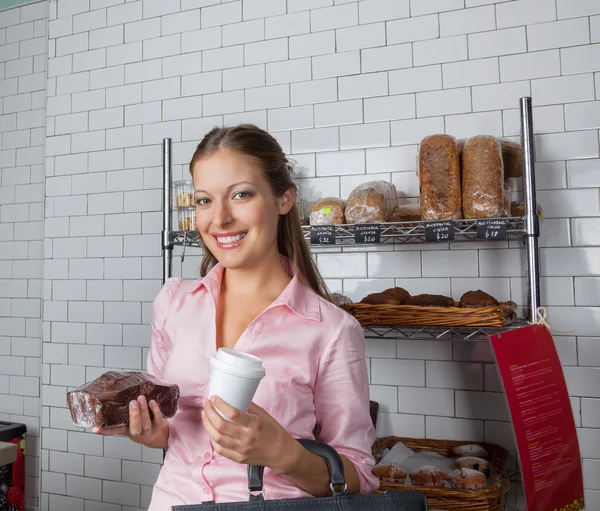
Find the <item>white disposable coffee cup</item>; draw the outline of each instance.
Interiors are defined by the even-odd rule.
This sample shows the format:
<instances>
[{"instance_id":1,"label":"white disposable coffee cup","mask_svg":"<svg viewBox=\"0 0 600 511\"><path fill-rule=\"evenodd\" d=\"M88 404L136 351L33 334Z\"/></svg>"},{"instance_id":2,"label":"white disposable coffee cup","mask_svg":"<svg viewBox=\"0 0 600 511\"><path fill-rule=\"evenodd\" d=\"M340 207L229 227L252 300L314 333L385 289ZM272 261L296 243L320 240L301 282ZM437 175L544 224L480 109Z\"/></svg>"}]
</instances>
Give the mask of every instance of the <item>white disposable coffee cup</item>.
<instances>
[{"instance_id":1,"label":"white disposable coffee cup","mask_svg":"<svg viewBox=\"0 0 600 511\"><path fill-rule=\"evenodd\" d=\"M211 359L211 371L208 397L217 396L230 405L241 411L247 411L261 380L266 374L261 358L237 350L221 347ZM217 409L218 413L226 420L230 419Z\"/></svg>"}]
</instances>

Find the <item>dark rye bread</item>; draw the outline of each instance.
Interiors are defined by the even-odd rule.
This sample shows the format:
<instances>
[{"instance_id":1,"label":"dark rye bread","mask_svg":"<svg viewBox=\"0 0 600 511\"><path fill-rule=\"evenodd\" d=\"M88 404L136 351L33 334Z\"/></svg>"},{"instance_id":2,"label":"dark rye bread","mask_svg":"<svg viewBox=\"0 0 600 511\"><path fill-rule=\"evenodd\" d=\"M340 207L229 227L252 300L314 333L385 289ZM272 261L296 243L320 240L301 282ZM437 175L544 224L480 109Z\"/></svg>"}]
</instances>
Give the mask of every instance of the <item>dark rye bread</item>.
<instances>
[{"instance_id":1,"label":"dark rye bread","mask_svg":"<svg viewBox=\"0 0 600 511\"><path fill-rule=\"evenodd\" d=\"M73 422L77 426L89 428L94 427L115 427L129 424L129 402L136 399L142 395L146 397L147 401L153 400L157 402L164 417L169 418L175 414L179 398L179 389L177 385L164 383L147 373L139 372L125 372L109 371L92 381L72 391L67 393L67 401ZM149 417L153 418L152 410Z\"/></svg>"}]
</instances>

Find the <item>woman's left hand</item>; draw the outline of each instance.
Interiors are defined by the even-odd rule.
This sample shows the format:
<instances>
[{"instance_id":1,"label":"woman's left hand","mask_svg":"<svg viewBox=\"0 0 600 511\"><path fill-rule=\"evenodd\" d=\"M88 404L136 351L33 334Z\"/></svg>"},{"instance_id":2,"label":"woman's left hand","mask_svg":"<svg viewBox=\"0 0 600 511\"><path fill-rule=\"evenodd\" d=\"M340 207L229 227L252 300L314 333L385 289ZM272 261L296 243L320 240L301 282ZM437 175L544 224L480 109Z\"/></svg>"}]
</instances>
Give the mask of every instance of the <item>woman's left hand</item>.
<instances>
[{"instance_id":1,"label":"woman's left hand","mask_svg":"<svg viewBox=\"0 0 600 511\"><path fill-rule=\"evenodd\" d=\"M243 464L265 466L281 474L285 474L289 467L293 465L301 447L277 421L263 409L254 403L250 404L247 412L241 411L229 405L217 396L213 396L210 401L206 402L202 416L203 424L209 435L215 452L233 461ZM227 421L220 416L215 407L219 409L223 414L230 418L232 422Z\"/></svg>"}]
</instances>

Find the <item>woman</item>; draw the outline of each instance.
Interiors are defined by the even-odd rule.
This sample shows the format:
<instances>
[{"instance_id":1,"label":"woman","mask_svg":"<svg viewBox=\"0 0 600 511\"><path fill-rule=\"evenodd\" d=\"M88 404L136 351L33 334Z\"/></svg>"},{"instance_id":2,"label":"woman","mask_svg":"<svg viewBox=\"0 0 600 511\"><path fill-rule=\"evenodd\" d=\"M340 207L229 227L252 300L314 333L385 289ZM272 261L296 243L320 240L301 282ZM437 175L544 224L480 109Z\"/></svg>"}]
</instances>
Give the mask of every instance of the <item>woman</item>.
<instances>
[{"instance_id":1,"label":"woman","mask_svg":"<svg viewBox=\"0 0 600 511\"><path fill-rule=\"evenodd\" d=\"M315 425L320 427L319 439L335 447L343 458L349 493L370 492L379 486L371 471L374 462L370 449L376 435L369 414L369 397L362 328L350 315L333 305L304 240L295 200L296 191L285 155L274 137L254 126L244 125L230 128L214 128L198 146L189 166L195 188L196 222L205 250L199 282L170 278L154 301L151 322L152 338L147 363L149 373L180 386L180 403L175 417L165 420L155 402L148 404L156 419L151 423L144 397L130 403L130 426L119 431L97 431L102 434L121 433L146 446L169 449L155 487L149 511L169 511L173 505L247 500L247 464L265 466L264 483L266 500L330 495L329 476L325 461L304 449L295 439L312 438ZM218 398L206 395L211 357L220 346L248 352L262 358L266 373L247 412L236 410ZM228 423L216 412L215 407L234 421Z\"/></svg>"}]
</instances>

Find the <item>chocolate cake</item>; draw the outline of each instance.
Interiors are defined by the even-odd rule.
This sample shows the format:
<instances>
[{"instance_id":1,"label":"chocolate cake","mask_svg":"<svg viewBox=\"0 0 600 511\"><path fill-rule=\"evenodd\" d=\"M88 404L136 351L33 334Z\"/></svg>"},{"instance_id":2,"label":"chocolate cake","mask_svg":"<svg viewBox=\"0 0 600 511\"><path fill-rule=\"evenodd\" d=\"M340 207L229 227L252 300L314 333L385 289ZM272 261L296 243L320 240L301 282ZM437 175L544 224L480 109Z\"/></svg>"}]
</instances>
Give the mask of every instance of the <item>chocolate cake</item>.
<instances>
[{"instance_id":1,"label":"chocolate cake","mask_svg":"<svg viewBox=\"0 0 600 511\"><path fill-rule=\"evenodd\" d=\"M179 389L177 385L163 382L148 373L140 372L125 372L109 371L92 381L72 391L67 393L67 401L73 422L77 426L89 428L94 427L115 427L129 424L129 402L136 399L141 395L145 396L148 402L152 400L157 402L164 417L169 418L175 414L179 398ZM149 409L151 421L153 418L153 412Z\"/></svg>"}]
</instances>

